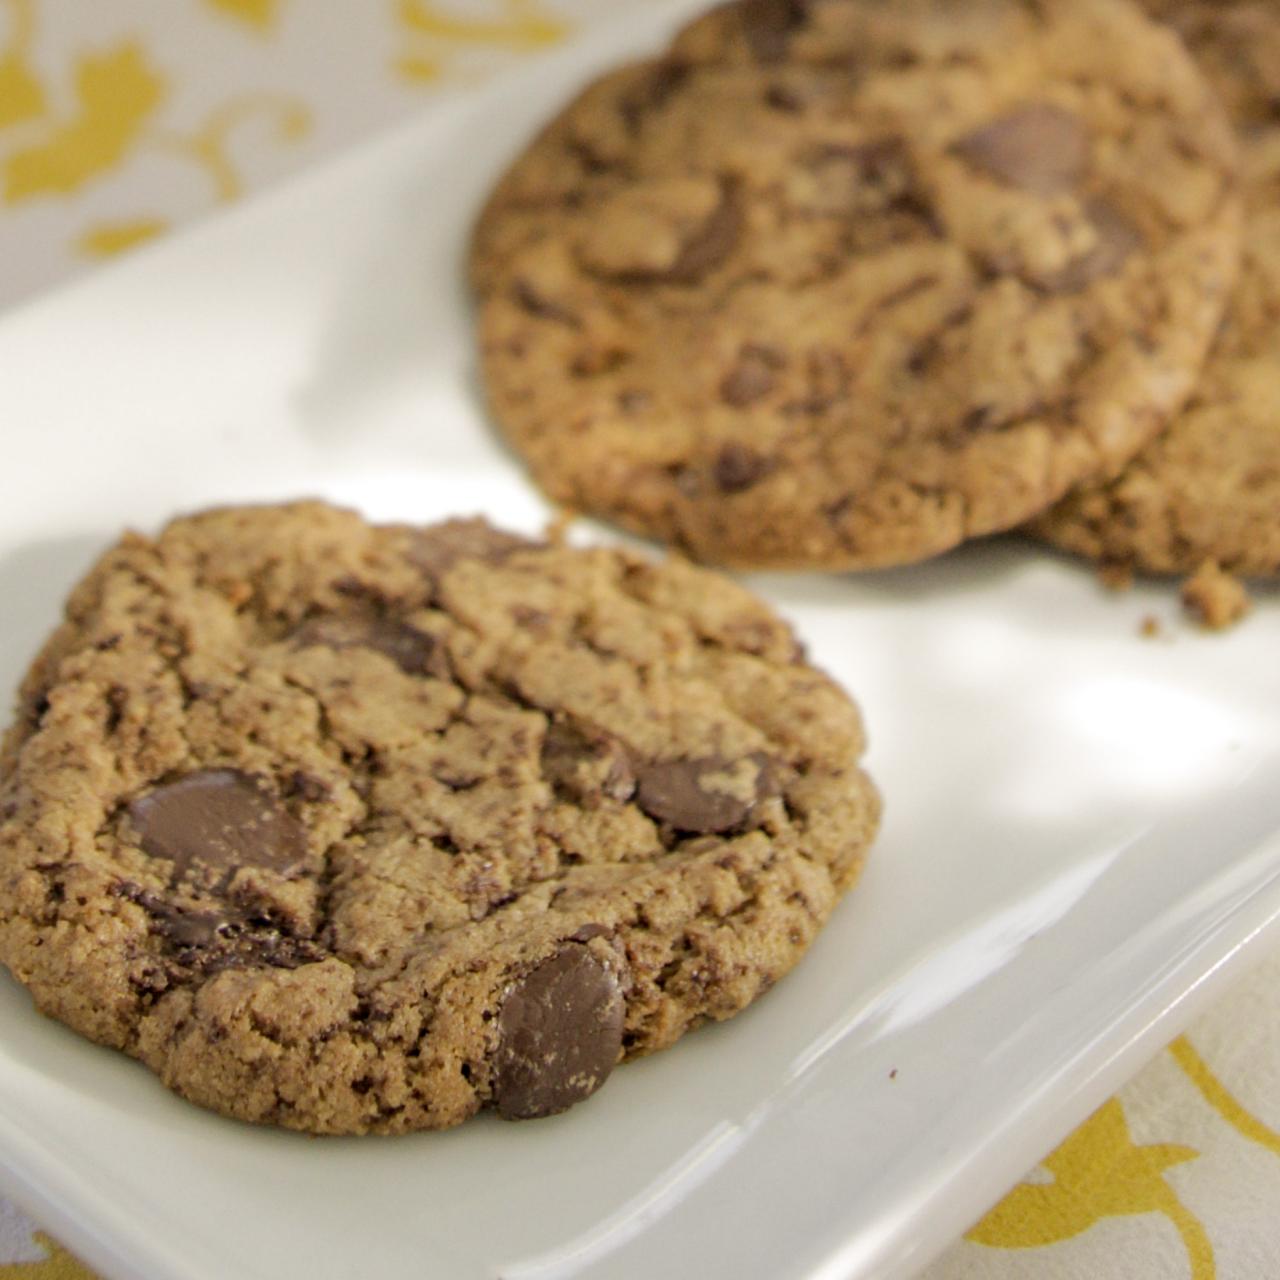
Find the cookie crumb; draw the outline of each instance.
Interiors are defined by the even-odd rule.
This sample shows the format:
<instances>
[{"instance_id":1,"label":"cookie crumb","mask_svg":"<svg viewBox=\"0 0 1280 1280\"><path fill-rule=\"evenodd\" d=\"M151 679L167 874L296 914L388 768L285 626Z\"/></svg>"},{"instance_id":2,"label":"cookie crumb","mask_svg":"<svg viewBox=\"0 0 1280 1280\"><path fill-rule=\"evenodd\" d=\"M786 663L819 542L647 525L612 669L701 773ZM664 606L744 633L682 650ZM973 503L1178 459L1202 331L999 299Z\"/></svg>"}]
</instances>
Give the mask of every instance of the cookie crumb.
<instances>
[{"instance_id":1,"label":"cookie crumb","mask_svg":"<svg viewBox=\"0 0 1280 1280\"><path fill-rule=\"evenodd\" d=\"M1139 629L1141 637L1148 639L1154 639L1160 637L1162 630L1161 623L1156 616L1148 614L1141 621Z\"/></svg>"},{"instance_id":2,"label":"cookie crumb","mask_svg":"<svg viewBox=\"0 0 1280 1280\"><path fill-rule=\"evenodd\" d=\"M1104 587L1115 592L1125 592L1132 588L1134 581L1134 573L1131 565L1116 561L1101 563L1098 567L1098 577Z\"/></svg>"},{"instance_id":3,"label":"cookie crumb","mask_svg":"<svg viewBox=\"0 0 1280 1280\"><path fill-rule=\"evenodd\" d=\"M1239 580L1221 569L1214 560L1206 560L1192 577L1185 581L1181 590L1181 599L1184 610L1202 626L1210 630L1223 630L1240 621L1251 609L1251 601L1247 591Z\"/></svg>"},{"instance_id":4,"label":"cookie crumb","mask_svg":"<svg viewBox=\"0 0 1280 1280\"><path fill-rule=\"evenodd\" d=\"M889 1079L893 1080L897 1078L898 1073L898 1069L896 1068L891 1069L889 1073Z\"/></svg>"},{"instance_id":5,"label":"cookie crumb","mask_svg":"<svg viewBox=\"0 0 1280 1280\"><path fill-rule=\"evenodd\" d=\"M571 508L562 506L557 509L552 517L546 524L543 535L545 542L554 547L562 547L566 545L569 531L579 517L579 513Z\"/></svg>"}]
</instances>

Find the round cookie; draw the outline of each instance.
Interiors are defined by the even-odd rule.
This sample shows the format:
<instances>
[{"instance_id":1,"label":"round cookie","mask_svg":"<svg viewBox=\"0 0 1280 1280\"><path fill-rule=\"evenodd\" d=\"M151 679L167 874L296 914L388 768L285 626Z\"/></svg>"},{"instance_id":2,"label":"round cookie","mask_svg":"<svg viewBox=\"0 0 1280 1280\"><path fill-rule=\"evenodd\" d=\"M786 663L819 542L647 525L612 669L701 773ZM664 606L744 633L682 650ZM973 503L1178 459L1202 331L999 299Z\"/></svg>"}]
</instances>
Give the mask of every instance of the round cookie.
<instances>
[{"instance_id":1,"label":"round cookie","mask_svg":"<svg viewBox=\"0 0 1280 1280\"><path fill-rule=\"evenodd\" d=\"M624 68L588 88L530 147L498 187L479 223L471 253L485 384L496 418L554 499L679 545L700 559L738 566L859 568L913 561L1030 518L1082 480L1116 473L1185 400L1222 312L1239 251L1234 139L1223 113L1176 37L1121 0L757 2L726 5L685 30L665 58Z\"/></svg>"},{"instance_id":2,"label":"round cookie","mask_svg":"<svg viewBox=\"0 0 1280 1280\"><path fill-rule=\"evenodd\" d=\"M46 1013L143 1061L181 1095L227 1115L321 1133L392 1132L452 1126L488 1105L510 1119L556 1113L595 1091L619 1060L666 1047L698 1023L732 1016L796 963L857 873L878 821L878 796L858 765L864 742L855 705L805 660L788 626L737 585L684 563L532 543L473 520L420 528L369 525L348 511L309 503L215 511L175 521L154 540L130 534L74 590L63 622L32 667L0 758L0 957Z\"/></svg>"},{"instance_id":3,"label":"round cookie","mask_svg":"<svg viewBox=\"0 0 1280 1280\"><path fill-rule=\"evenodd\" d=\"M1176 23L1241 127L1246 214L1241 276L1224 325L1187 409L1111 483L1081 489L1037 521L1034 531L1056 545L1097 560L1156 573L1193 573L1208 561L1232 573L1256 577L1280 576L1280 115L1280 11L1271 3L1206 4L1149 0Z\"/></svg>"}]
</instances>

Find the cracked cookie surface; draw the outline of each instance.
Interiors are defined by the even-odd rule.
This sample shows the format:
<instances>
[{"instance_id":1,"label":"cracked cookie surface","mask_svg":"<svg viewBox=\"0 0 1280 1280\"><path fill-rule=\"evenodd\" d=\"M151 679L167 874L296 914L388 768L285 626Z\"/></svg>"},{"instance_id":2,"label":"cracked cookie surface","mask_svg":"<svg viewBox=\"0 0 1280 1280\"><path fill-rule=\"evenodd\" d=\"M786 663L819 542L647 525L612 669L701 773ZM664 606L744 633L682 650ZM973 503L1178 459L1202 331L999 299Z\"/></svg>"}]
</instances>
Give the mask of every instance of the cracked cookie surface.
<instances>
[{"instance_id":1,"label":"cracked cookie surface","mask_svg":"<svg viewBox=\"0 0 1280 1280\"><path fill-rule=\"evenodd\" d=\"M735 1014L795 964L856 874L878 821L878 797L858 765L864 743L857 708L831 680L806 663L788 626L737 585L680 561L536 544L470 520L420 528L375 525L324 503L214 511L174 521L156 538L126 535L72 592L63 621L31 668L0 756L0 957L47 1014L140 1059L189 1100L232 1116L327 1134L452 1126L487 1105L512 1118L554 1114L595 1091L620 1059L666 1047L698 1023Z\"/></svg>"},{"instance_id":2,"label":"cracked cookie surface","mask_svg":"<svg viewBox=\"0 0 1280 1280\"><path fill-rule=\"evenodd\" d=\"M1280 577L1280 166L1280 13L1272 3L1189 3L1185 0L1147 0L1148 7L1175 23L1230 110L1241 134L1245 207L1242 269L1227 317L1187 409L1109 485L1084 487L1049 512L1033 527L1045 540L1093 559L1162 574L1193 574L1208 562L1227 571L1253 577Z\"/></svg>"},{"instance_id":3,"label":"cracked cookie surface","mask_svg":"<svg viewBox=\"0 0 1280 1280\"><path fill-rule=\"evenodd\" d=\"M721 7L683 31L665 57L621 69L592 85L527 149L495 191L476 229L471 262L485 382L494 415L552 498L678 545L700 559L738 566L859 568L913 561L1030 518L1082 480L1116 473L1185 400L1222 311L1239 250L1234 141L1223 112L1177 39L1124 0L899 0L754 0Z\"/></svg>"}]
</instances>

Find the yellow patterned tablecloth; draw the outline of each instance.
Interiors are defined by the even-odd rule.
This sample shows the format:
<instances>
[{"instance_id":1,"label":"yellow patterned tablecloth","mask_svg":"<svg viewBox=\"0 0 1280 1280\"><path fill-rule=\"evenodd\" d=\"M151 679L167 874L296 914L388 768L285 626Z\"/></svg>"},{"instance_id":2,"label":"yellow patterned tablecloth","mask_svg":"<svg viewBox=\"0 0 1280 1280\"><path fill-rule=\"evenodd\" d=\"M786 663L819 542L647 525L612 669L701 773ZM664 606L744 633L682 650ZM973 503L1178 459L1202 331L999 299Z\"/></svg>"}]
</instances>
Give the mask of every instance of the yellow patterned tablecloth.
<instances>
[{"instance_id":1,"label":"yellow patterned tablecloth","mask_svg":"<svg viewBox=\"0 0 1280 1280\"><path fill-rule=\"evenodd\" d=\"M220 206L414 111L432 94L447 93L626 10L628 0L0 0L0 306L8 305ZM1280 1275L1280 957L1278 953L1086 1122L926 1272L927 1280L1136 1280L1272 1280ZM0 1200L0 1280L70 1280L91 1274L15 1207Z\"/></svg>"}]
</instances>

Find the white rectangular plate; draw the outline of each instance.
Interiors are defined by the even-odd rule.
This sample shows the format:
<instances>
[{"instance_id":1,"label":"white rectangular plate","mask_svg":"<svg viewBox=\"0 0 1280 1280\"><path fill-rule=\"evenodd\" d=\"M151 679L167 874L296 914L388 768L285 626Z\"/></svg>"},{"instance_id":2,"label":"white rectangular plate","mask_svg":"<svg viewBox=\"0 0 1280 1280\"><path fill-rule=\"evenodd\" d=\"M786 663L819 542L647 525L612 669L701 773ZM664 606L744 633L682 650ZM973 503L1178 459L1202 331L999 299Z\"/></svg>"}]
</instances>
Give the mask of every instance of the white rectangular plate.
<instances>
[{"instance_id":1,"label":"white rectangular plate","mask_svg":"<svg viewBox=\"0 0 1280 1280\"><path fill-rule=\"evenodd\" d=\"M1167 588L1107 595L1089 571L1028 544L1004 542L964 551L926 567L858 578L810 575L750 580L793 620L816 658L862 700L873 738L870 765L887 798L887 822L866 875L797 972L744 1016L616 1073L601 1095L559 1119L515 1127L484 1117L444 1136L316 1141L221 1120L175 1099L141 1068L38 1017L13 982L0 982L0 1154L6 1187L107 1276L166 1280L501 1277L505 1280L906 1276L924 1264L1187 1019L1280 917L1280 617L1273 599L1229 636L1205 639L1180 624ZM515 462L497 443L479 403L460 265L468 223L484 190L533 125L594 71L648 46L694 5L654 4L496 88L444 105L418 123L285 189L0 321L0 686L13 687L69 586L124 524L152 528L173 512L214 503L318 493L357 504L372 516L423 519L476 511L532 531L546 513ZM1164 619L1164 639L1138 637L1146 613Z\"/></svg>"}]
</instances>

